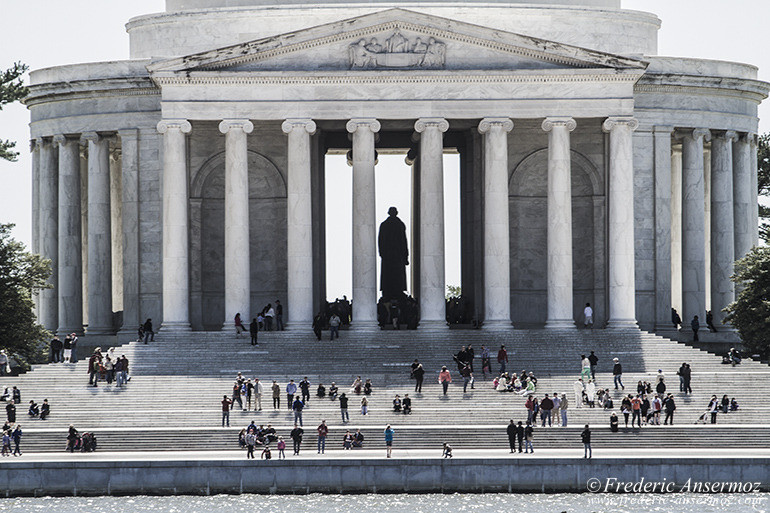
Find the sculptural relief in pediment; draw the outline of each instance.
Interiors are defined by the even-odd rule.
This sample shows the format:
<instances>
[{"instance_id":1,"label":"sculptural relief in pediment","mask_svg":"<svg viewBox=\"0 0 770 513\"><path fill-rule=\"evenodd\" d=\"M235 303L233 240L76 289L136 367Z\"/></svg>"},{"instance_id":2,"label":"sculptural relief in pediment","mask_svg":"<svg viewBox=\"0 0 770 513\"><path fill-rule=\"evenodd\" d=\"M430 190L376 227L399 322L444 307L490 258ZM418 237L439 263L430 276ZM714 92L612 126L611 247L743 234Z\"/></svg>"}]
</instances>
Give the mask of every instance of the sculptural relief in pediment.
<instances>
[{"instance_id":1,"label":"sculptural relief in pediment","mask_svg":"<svg viewBox=\"0 0 770 513\"><path fill-rule=\"evenodd\" d=\"M361 39L349 45L349 64L351 69L399 69L408 68L441 69L445 67L446 53L446 44L433 37L423 37L417 36L411 39L403 35L397 26L392 34L381 42L381 38L375 37Z\"/></svg>"}]
</instances>

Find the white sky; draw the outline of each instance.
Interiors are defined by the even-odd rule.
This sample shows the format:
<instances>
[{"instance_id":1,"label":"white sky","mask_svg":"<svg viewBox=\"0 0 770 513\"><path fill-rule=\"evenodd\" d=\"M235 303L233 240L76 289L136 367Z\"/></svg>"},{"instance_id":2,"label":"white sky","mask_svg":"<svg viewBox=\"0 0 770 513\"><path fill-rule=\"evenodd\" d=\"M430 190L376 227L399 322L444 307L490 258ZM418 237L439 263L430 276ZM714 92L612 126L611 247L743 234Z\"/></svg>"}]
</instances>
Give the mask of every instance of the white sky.
<instances>
[{"instance_id":1,"label":"white sky","mask_svg":"<svg viewBox=\"0 0 770 513\"><path fill-rule=\"evenodd\" d=\"M164 11L164 0L99 1L89 0L26 0L3 2L3 15L0 19L0 68L5 69L18 59L34 69L73 63L128 59L128 39L124 25L132 16ZM770 54L765 43L767 21L770 17L770 2L759 0L699 0L623 0L624 8L654 12L664 21L659 36L659 55L716 59L751 63L760 67L760 79L770 81ZM31 231L31 201L28 114L25 107L15 103L0 111L0 139L17 140L21 155L17 163L0 162L0 222L16 223L15 237L29 244ZM378 180L390 173L402 173L394 188L378 184L377 210L378 220L384 219L388 205L406 202L403 185L407 179L402 157L382 158L378 170ZM760 132L770 131L770 100L760 106ZM459 270L456 265L456 258L452 258L447 268L447 284L459 283ZM455 235L447 238L448 252L456 255L458 244ZM329 290L329 297L340 295L350 288L348 283L339 283L338 290ZM402 219L407 211L399 207ZM343 282L350 272L342 272ZM447 161L448 170L454 161Z\"/></svg>"}]
</instances>

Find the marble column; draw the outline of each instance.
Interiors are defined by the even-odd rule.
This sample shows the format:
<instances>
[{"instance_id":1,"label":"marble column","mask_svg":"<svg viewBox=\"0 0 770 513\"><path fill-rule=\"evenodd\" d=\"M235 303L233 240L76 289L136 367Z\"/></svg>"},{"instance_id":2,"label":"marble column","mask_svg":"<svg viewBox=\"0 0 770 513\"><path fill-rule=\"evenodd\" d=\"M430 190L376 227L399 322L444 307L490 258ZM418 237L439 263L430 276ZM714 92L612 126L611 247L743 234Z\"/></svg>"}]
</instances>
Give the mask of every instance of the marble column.
<instances>
[{"instance_id":1,"label":"marble column","mask_svg":"<svg viewBox=\"0 0 770 513\"><path fill-rule=\"evenodd\" d=\"M542 129L549 133L547 192L547 313L546 328L559 329L574 327L573 310L573 271L572 226L571 164L570 143L570 134L576 127L576 122L571 117L549 117L542 122Z\"/></svg>"},{"instance_id":2,"label":"marble column","mask_svg":"<svg viewBox=\"0 0 770 513\"><path fill-rule=\"evenodd\" d=\"M316 131L316 123L309 119L288 119L282 125L282 130L288 137L287 227L288 300L287 304L288 328L306 329L313 322L313 278L312 213L311 160L310 136Z\"/></svg>"},{"instance_id":3,"label":"marble column","mask_svg":"<svg viewBox=\"0 0 770 513\"><path fill-rule=\"evenodd\" d=\"M654 158L655 220L655 324L656 330L672 329L671 319L672 295L672 184L672 165L673 161L671 139L673 127L669 126L654 126L653 131Z\"/></svg>"},{"instance_id":4,"label":"marble column","mask_svg":"<svg viewBox=\"0 0 770 513\"><path fill-rule=\"evenodd\" d=\"M634 223L634 178L632 133L638 126L638 121L630 117L609 117L603 124L603 130L609 133L609 145L610 149L609 162L609 313L608 328L619 329L637 329L635 309L635 268Z\"/></svg>"},{"instance_id":5,"label":"marble column","mask_svg":"<svg viewBox=\"0 0 770 513\"><path fill-rule=\"evenodd\" d=\"M88 225L87 229L88 245L88 326L87 333L93 335L113 334L112 286L111 229L109 140L94 132L84 133L82 139L88 143Z\"/></svg>"},{"instance_id":6,"label":"marble column","mask_svg":"<svg viewBox=\"0 0 770 513\"><path fill-rule=\"evenodd\" d=\"M511 327L510 307L510 245L508 179L508 134L513 128L513 121L507 118L484 118L478 126L479 132L484 135L484 298L485 313L483 325L484 329Z\"/></svg>"},{"instance_id":7,"label":"marble column","mask_svg":"<svg viewBox=\"0 0 770 513\"><path fill-rule=\"evenodd\" d=\"M758 246L759 242L759 235L758 228L759 224L758 213L758 144L756 134L749 134L750 150L750 159L749 163L751 171L751 187L750 191L751 197L750 206L750 220L749 229L752 240L752 246Z\"/></svg>"},{"instance_id":8,"label":"marble column","mask_svg":"<svg viewBox=\"0 0 770 513\"><path fill-rule=\"evenodd\" d=\"M163 136L163 173L162 177L163 233L162 263L163 279L163 314L162 329L169 331L189 331L189 248L188 187L186 153L186 134L190 133L192 128L188 120L161 120L156 128Z\"/></svg>"},{"instance_id":9,"label":"marble column","mask_svg":"<svg viewBox=\"0 0 770 513\"><path fill-rule=\"evenodd\" d=\"M446 326L445 285L445 271L443 157L443 134L450 127L444 118L421 118L415 122L415 131L420 134L420 185L421 189L420 208L420 327L439 327Z\"/></svg>"},{"instance_id":10,"label":"marble column","mask_svg":"<svg viewBox=\"0 0 770 513\"><path fill-rule=\"evenodd\" d=\"M112 302L114 311L124 311L123 294L123 230L122 219L123 215L122 188L122 149L114 146L110 151L110 189L111 229L112 281Z\"/></svg>"},{"instance_id":11,"label":"marble column","mask_svg":"<svg viewBox=\"0 0 770 513\"><path fill-rule=\"evenodd\" d=\"M725 315L721 310L735 300L734 285L730 278L733 272L733 265L735 256L734 235L733 153L732 148L733 142L737 140L737 134L732 131L715 133L712 138L711 193L711 271L710 275L711 285L711 308L715 326L721 326Z\"/></svg>"},{"instance_id":12,"label":"marble column","mask_svg":"<svg viewBox=\"0 0 770 513\"><path fill-rule=\"evenodd\" d=\"M33 139L30 142L30 149L32 162L31 175L32 209L31 207L31 251L37 255L39 252L39 243L40 239L39 232L39 219L40 169L40 145L43 143L38 144L37 140ZM40 299L39 292L33 295L35 317L39 319L40 311L39 312Z\"/></svg>"},{"instance_id":13,"label":"marble column","mask_svg":"<svg viewBox=\"0 0 770 513\"><path fill-rule=\"evenodd\" d=\"M120 330L121 340L128 336L133 336L141 321L139 311L139 277L140 273L139 244L139 169L140 165L139 152L139 129L125 129L118 132L121 144L121 176L122 230L123 238L122 242L123 270L122 290L123 308L123 324Z\"/></svg>"},{"instance_id":14,"label":"marble column","mask_svg":"<svg viewBox=\"0 0 770 513\"><path fill-rule=\"evenodd\" d=\"M224 329L232 329L234 316L239 312L244 323L250 322L250 242L249 219L249 188L247 135L253 131L253 124L248 120L226 119L219 124L219 131L224 134L226 151L225 158L225 260L224 264L225 284L225 318L223 324Z\"/></svg>"},{"instance_id":15,"label":"marble column","mask_svg":"<svg viewBox=\"0 0 770 513\"><path fill-rule=\"evenodd\" d=\"M375 135L382 127L377 119L351 119L346 126L347 131L352 134L352 154L353 230L352 257L353 274L352 278L353 324L354 328L373 328L377 322L377 302L378 298L376 276L377 243L375 201Z\"/></svg>"},{"instance_id":16,"label":"marble column","mask_svg":"<svg viewBox=\"0 0 770 513\"><path fill-rule=\"evenodd\" d=\"M39 250L41 255L51 261L51 274L48 281L54 288L40 290L40 314L39 321L48 331L56 332L58 325L58 197L58 175L57 156L52 143L48 140L38 139L40 147L40 187Z\"/></svg>"},{"instance_id":17,"label":"marble column","mask_svg":"<svg viewBox=\"0 0 770 513\"><path fill-rule=\"evenodd\" d=\"M752 183L751 154L750 134L744 134L734 141L732 150L733 156L733 208L734 230L734 259L737 260L744 257L752 248L753 242L750 226L752 219L751 211L753 198L751 189Z\"/></svg>"},{"instance_id":18,"label":"marble column","mask_svg":"<svg viewBox=\"0 0 770 513\"><path fill-rule=\"evenodd\" d=\"M81 335L83 331L82 270L82 246L80 180L80 145L77 139L68 138L63 135L56 135L53 140L58 147L59 197L58 212L59 222L58 269L58 335L64 335L74 332Z\"/></svg>"},{"instance_id":19,"label":"marble column","mask_svg":"<svg viewBox=\"0 0 770 513\"><path fill-rule=\"evenodd\" d=\"M681 132L682 144L682 304L681 318L687 326L696 314L703 325L705 324L705 293L706 289L705 260L705 209L704 140L710 139L710 132L705 129L695 129Z\"/></svg>"}]
</instances>

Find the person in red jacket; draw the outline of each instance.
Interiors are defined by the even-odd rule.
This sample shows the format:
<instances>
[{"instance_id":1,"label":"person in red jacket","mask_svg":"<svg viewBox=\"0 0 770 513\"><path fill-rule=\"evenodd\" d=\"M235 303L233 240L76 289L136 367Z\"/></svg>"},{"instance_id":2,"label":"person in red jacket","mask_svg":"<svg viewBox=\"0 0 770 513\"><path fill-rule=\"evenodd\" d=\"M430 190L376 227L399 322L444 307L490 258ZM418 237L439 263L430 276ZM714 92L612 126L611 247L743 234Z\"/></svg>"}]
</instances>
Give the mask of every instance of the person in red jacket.
<instances>
[{"instance_id":1,"label":"person in red jacket","mask_svg":"<svg viewBox=\"0 0 770 513\"><path fill-rule=\"evenodd\" d=\"M438 378L439 383L443 386L443 394L445 395L447 394L448 386L452 380L451 375L446 366L443 366Z\"/></svg>"},{"instance_id":2,"label":"person in red jacket","mask_svg":"<svg viewBox=\"0 0 770 513\"><path fill-rule=\"evenodd\" d=\"M497 360L500 365L500 374L505 373L506 368L506 364L508 360L507 352L505 348L505 345L501 345L499 352L498 350Z\"/></svg>"}]
</instances>

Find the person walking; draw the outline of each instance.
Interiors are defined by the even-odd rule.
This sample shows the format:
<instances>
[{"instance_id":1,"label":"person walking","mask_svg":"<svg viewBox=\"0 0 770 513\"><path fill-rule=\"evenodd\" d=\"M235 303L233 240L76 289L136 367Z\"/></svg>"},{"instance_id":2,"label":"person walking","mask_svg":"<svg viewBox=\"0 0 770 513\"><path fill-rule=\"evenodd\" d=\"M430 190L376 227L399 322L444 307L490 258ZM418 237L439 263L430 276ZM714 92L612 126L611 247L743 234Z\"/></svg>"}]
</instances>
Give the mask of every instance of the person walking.
<instances>
[{"instance_id":1,"label":"person walking","mask_svg":"<svg viewBox=\"0 0 770 513\"><path fill-rule=\"evenodd\" d=\"M13 453L14 456L21 456L22 452L20 449L20 444L22 436L22 430L20 424L17 424L15 428L11 433L11 438L14 444L14 448Z\"/></svg>"},{"instance_id":2,"label":"person walking","mask_svg":"<svg viewBox=\"0 0 770 513\"><path fill-rule=\"evenodd\" d=\"M585 328L589 329L593 329L593 310L590 303L586 303L584 310L584 322Z\"/></svg>"},{"instance_id":3,"label":"person walking","mask_svg":"<svg viewBox=\"0 0 770 513\"><path fill-rule=\"evenodd\" d=\"M256 444L257 438L256 433L252 431L248 431L245 437L247 453L247 459L255 459L254 453L254 449Z\"/></svg>"},{"instance_id":4,"label":"person walking","mask_svg":"<svg viewBox=\"0 0 770 513\"><path fill-rule=\"evenodd\" d=\"M683 371L684 381L684 393L689 394L687 393L692 393L691 382L691 368L689 363L686 363Z\"/></svg>"},{"instance_id":5,"label":"person walking","mask_svg":"<svg viewBox=\"0 0 770 513\"><path fill-rule=\"evenodd\" d=\"M326 440L328 433L328 428L324 419L321 423L317 428L318 438L317 444L317 448L318 454L325 454L325 446Z\"/></svg>"},{"instance_id":6,"label":"person walking","mask_svg":"<svg viewBox=\"0 0 770 513\"><path fill-rule=\"evenodd\" d=\"M673 395L669 393L665 400L663 405L665 414L664 425L669 425L669 419L671 424L673 427L673 420L674 414L676 407Z\"/></svg>"},{"instance_id":7,"label":"person walking","mask_svg":"<svg viewBox=\"0 0 770 513\"><path fill-rule=\"evenodd\" d=\"M335 311L329 320L330 334L330 339L332 342L335 338L339 338L339 328L341 321L339 317Z\"/></svg>"},{"instance_id":8,"label":"person walking","mask_svg":"<svg viewBox=\"0 0 770 513\"><path fill-rule=\"evenodd\" d=\"M251 339L251 345L258 346L258 338L259 324L256 318L253 319L249 326L249 330Z\"/></svg>"},{"instance_id":9,"label":"person walking","mask_svg":"<svg viewBox=\"0 0 770 513\"><path fill-rule=\"evenodd\" d=\"M300 381L299 386L301 393L302 402L306 405L308 404L310 396L310 390L311 384L309 381L307 375Z\"/></svg>"},{"instance_id":10,"label":"person walking","mask_svg":"<svg viewBox=\"0 0 770 513\"><path fill-rule=\"evenodd\" d=\"M287 401L287 405L290 410L293 408L294 395L298 388L293 379L292 378L286 387Z\"/></svg>"},{"instance_id":11,"label":"person walking","mask_svg":"<svg viewBox=\"0 0 770 513\"><path fill-rule=\"evenodd\" d=\"M691 322L691 328L693 332L693 341L698 343L699 339L698 332L700 328L699 316L695 315Z\"/></svg>"},{"instance_id":12,"label":"person walking","mask_svg":"<svg viewBox=\"0 0 770 513\"><path fill-rule=\"evenodd\" d=\"M448 387L452 380L451 375L446 366L443 366L438 378L438 382L442 385L443 389L443 395L447 395Z\"/></svg>"},{"instance_id":13,"label":"person walking","mask_svg":"<svg viewBox=\"0 0 770 513\"><path fill-rule=\"evenodd\" d=\"M237 313L234 318L234 322L236 333L236 337L239 338L241 334L245 331L245 328L242 321L240 313Z\"/></svg>"},{"instance_id":14,"label":"person walking","mask_svg":"<svg viewBox=\"0 0 770 513\"><path fill-rule=\"evenodd\" d=\"M283 306L280 301L276 299L275 311L276 317L275 316L276 322L276 331L284 331L283 318Z\"/></svg>"},{"instance_id":15,"label":"person walking","mask_svg":"<svg viewBox=\"0 0 770 513\"><path fill-rule=\"evenodd\" d=\"M144 343L146 344L150 341L154 341L154 334L152 322L152 319L148 318L143 326L144 338Z\"/></svg>"},{"instance_id":16,"label":"person walking","mask_svg":"<svg viewBox=\"0 0 770 513\"><path fill-rule=\"evenodd\" d=\"M680 331L679 330L682 324L682 320L676 309L672 307L671 310L671 321L676 331Z\"/></svg>"},{"instance_id":17,"label":"person walking","mask_svg":"<svg viewBox=\"0 0 770 513\"><path fill-rule=\"evenodd\" d=\"M595 355L594 351L591 351L589 357L591 377L594 381L596 380L595 373L597 365L599 360L597 356Z\"/></svg>"},{"instance_id":18,"label":"person walking","mask_svg":"<svg viewBox=\"0 0 770 513\"><path fill-rule=\"evenodd\" d=\"M280 409L280 394L281 392L280 387L274 379L271 387L273 403L273 409Z\"/></svg>"},{"instance_id":19,"label":"person walking","mask_svg":"<svg viewBox=\"0 0 770 513\"><path fill-rule=\"evenodd\" d=\"M591 366L590 361L585 355L581 355L581 372L580 376L582 380L587 380L591 378Z\"/></svg>"},{"instance_id":20,"label":"person walking","mask_svg":"<svg viewBox=\"0 0 770 513\"><path fill-rule=\"evenodd\" d=\"M641 409L642 401L640 396L636 395L631 401L631 408L632 412L631 425L632 429L634 426L634 421L636 420L640 429L641 427Z\"/></svg>"},{"instance_id":21,"label":"person walking","mask_svg":"<svg viewBox=\"0 0 770 513\"><path fill-rule=\"evenodd\" d=\"M387 458L391 458L392 452L392 448L394 435L394 431L389 424L384 430L384 434L386 446L386 450Z\"/></svg>"},{"instance_id":22,"label":"person walking","mask_svg":"<svg viewBox=\"0 0 770 513\"><path fill-rule=\"evenodd\" d=\"M522 453L525 433L525 429L520 420L516 426L515 432L518 445L518 453Z\"/></svg>"},{"instance_id":23,"label":"person walking","mask_svg":"<svg viewBox=\"0 0 770 513\"><path fill-rule=\"evenodd\" d=\"M719 402L716 395L712 395L711 399L708 406L708 411L711 417L711 424L717 424L717 416L719 409Z\"/></svg>"},{"instance_id":24,"label":"person walking","mask_svg":"<svg viewBox=\"0 0 770 513\"><path fill-rule=\"evenodd\" d=\"M229 416L232 402L227 395L223 395L223 400L221 401L222 409L222 427L224 428L226 423L228 428L230 427L229 420Z\"/></svg>"},{"instance_id":25,"label":"person walking","mask_svg":"<svg viewBox=\"0 0 770 513\"><path fill-rule=\"evenodd\" d=\"M292 409L294 413L294 419L295 425L298 421L300 426L303 426L302 412L304 408L304 404L300 398L296 398L292 405Z\"/></svg>"},{"instance_id":26,"label":"person walking","mask_svg":"<svg viewBox=\"0 0 770 513\"><path fill-rule=\"evenodd\" d=\"M262 411L262 404L261 402L264 389L262 384L259 379L255 377L253 385L254 403L256 409L257 407L257 411ZM280 388L279 391L280 394Z\"/></svg>"},{"instance_id":27,"label":"person walking","mask_svg":"<svg viewBox=\"0 0 770 513\"><path fill-rule=\"evenodd\" d=\"M282 436L281 435L278 439L277 445L278 453L278 459L285 459L285 450L286 444Z\"/></svg>"},{"instance_id":28,"label":"person walking","mask_svg":"<svg viewBox=\"0 0 770 513\"><path fill-rule=\"evenodd\" d=\"M471 372L470 365L466 363L463 363L461 368L460 373L463 379L463 394L467 393L467 388L468 384L471 384L471 388L473 388L473 376Z\"/></svg>"},{"instance_id":29,"label":"person walking","mask_svg":"<svg viewBox=\"0 0 770 513\"><path fill-rule=\"evenodd\" d=\"M581 439L584 446L584 458L590 459L592 458L591 439L591 432L587 423L584 429L581 434Z\"/></svg>"},{"instance_id":30,"label":"person walking","mask_svg":"<svg viewBox=\"0 0 770 513\"><path fill-rule=\"evenodd\" d=\"M348 398L344 392L339 396L339 402L342 419L343 424L344 423L349 421L348 404Z\"/></svg>"},{"instance_id":31,"label":"person walking","mask_svg":"<svg viewBox=\"0 0 770 513\"><path fill-rule=\"evenodd\" d=\"M293 430L290 433L290 437L293 442L293 455L299 455L300 453L301 444L303 436L304 431L295 421Z\"/></svg>"},{"instance_id":32,"label":"person walking","mask_svg":"<svg viewBox=\"0 0 770 513\"><path fill-rule=\"evenodd\" d=\"M613 368L613 372L614 384L615 390L618 390L619 385L622 391L624 388L622 381L622 366L617 357L612 359L614 363Z\"/></svg>"},{"instance_id":33,"label":"person walking","mask_svg":"<svg viewBox=\"0 0 770 513\"><path fill-rule=\"evenodd\" d=\"M528 421L524 430L525 442L525 453L534 453L533 445L532 444L533 438L533 434L534 430L532 424Z\"/></svg>"},{"instance_id":34,"label":"person walking","mask_svg":"<svg viewBox=\"0 0 770 513\"><path fill-rule=\"evenodd\" d=\"M312 323L312 330L317 339L317 341L321 341L322 337L322 327L323 323L321 314L319 313L314 316Z\"/></svg>"},{"instance_id":35,"label":"person walking","mask_svg":"<svg viewBox=\"0 0 770 513\"><path fill-rule=\"evenodd\" d=\"M412 365L412 369L411 373L415 381L415 392L421 393L422 386L424 377L425 371L421 363L417 359Z\"/></svg>"},{"instance_id":36,"label":"person walking","mask_svg":"<svg viewBox=\"0 0 770 513\"><path fill-rule=\"evenodd\" d=\"M578 378L573 384L573 388L575 400L576 408L582 408L583 396L584 386L582 378Z\"/></svg>"},{"instance_id":37,"label":"person walking","mask_svg":"<svg viewBox=\"0 0 770 513\"><path fill-rule=\"evenodd\" d=\"M508 357L507 352L505 348L505 345L501 345L499 352L498 350L497 360L500 365L500 375L504 374L506 369L506 365L508 362Z\"/></svg>"},{"instance_id":38,"label":"person walking","mask_svg":"<svg viewBox=\"0 0 770 513\"><path fill-rule=\"evenodd\" d=\"M561 423L562 427L567 427L568 423L567 415L568 405L568 400L566 394L562 394L560 403L561 419Z\"/></svg>"},{"instance_id":39,"label":"person walking","mask_svg":"<svg viewBox=\"0 0 770 513\"><path fill-rule=\"evenodd\" d=\"M511 419L509 424L506 429L507 433L508 441L509 441L510 453L515 453L515 448L516 436L517 432L515 423L513 419Z\"/></svg>"}]
</instances>

